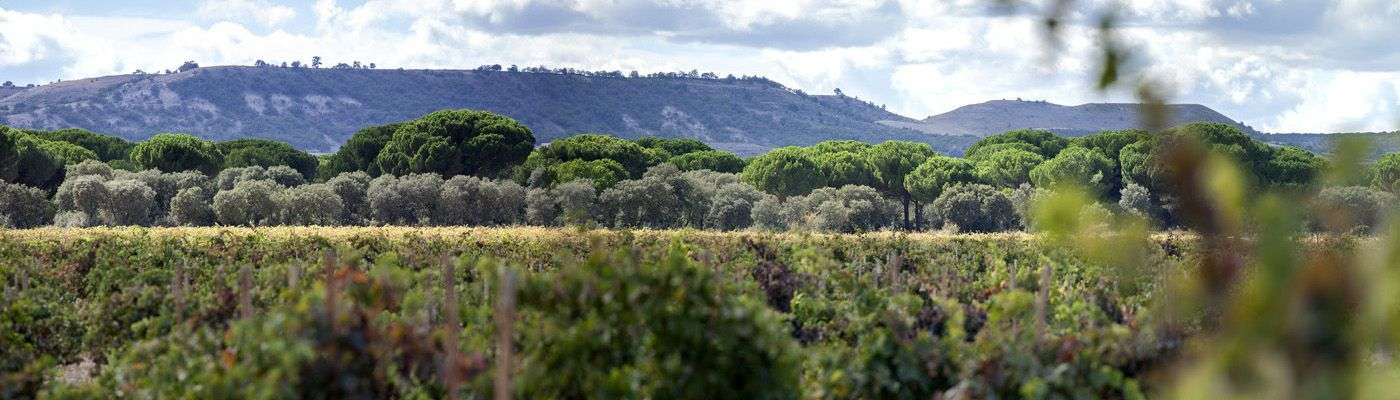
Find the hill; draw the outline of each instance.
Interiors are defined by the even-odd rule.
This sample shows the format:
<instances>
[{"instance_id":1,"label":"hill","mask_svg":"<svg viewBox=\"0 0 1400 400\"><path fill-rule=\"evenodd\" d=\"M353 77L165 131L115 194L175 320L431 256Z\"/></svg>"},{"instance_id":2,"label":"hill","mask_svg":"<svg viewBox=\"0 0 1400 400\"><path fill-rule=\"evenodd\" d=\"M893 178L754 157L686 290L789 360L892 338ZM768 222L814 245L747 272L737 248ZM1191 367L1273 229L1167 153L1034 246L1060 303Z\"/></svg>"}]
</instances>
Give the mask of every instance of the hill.
<instances>
[{"instance_id":1,"label":"hill","mask_svg":"<svg viewBox=\"0 0 1400 400\"><path fill-rule=\"evenodd\" d=\"M957 152L973 138L938 138L879 122L914 122L868 103L844 97L807 95L762 78L634 77L615 75L477 70L410 70L207 67L174 74L156 75L124 75L75 80L12 91L0 101L0 124L37 129L80 127L137 141L163 131L186 132L217 140L256 137L280 140L309 151L332 151L362 127L410 119L444 108L467 108L487 110L510 116L531 127L540 143L583 132L605 132L628 138L650 135L697 138L723 149L752 155L777 146L808 145L831 138L876 141L895 139L925 141L946 152Z\"/></svg>"},{"instance_id":2,"label":"hill","mask_svg":"<svg viewBox=\"0 0 1400 400\"><path fill-rule=\"evenodd\" d=\"M1017 129L1042 129L1068 136L1078 136L1105 130L1115 130L1141 128L1141 105L1129 103L1092 103L1075 106L1065 106L1042 101L997 100L965 106L915 122L891 121L886 124L937 135L961 135L984 136ZM1210 108L1199 104L1174 104L1166 106L1172 118L1170 126L1193 122L1214 122L1235 125L1249 133L1258 135L1257 131Z\"/></svg>"}]
</instances>

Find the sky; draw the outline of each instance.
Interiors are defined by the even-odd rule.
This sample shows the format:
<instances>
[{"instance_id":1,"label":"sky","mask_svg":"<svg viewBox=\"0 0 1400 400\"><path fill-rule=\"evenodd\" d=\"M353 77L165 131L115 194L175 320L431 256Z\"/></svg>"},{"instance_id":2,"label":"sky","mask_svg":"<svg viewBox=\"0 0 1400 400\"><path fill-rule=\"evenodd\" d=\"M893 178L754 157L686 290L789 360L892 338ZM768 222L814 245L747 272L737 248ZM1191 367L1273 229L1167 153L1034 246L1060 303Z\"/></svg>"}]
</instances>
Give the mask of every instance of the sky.
<instances>
[{"instance_id":1,"label":"sky","mask_svg":"<svg viewBox=\"0 0 1400 400\"><path fill-rule=\"evenodd\" d=\"M1066 104L1134 100L1130 90L1098 91L1094 86L1099 42L1096 16L1110 11L1119 18L1117 33L1132 52L1132 70L1162 85L1171 102L1204 104L1267 133L1400 130L1400 0L1079 0L1066 21L1058 51L1051 51L1040 24L1049 0L1023 0L1022 7L1007 8L992 0L122 0L0 0L0 80L22 84L175 68L188 59L204 65L250 65L257 59L277 63L321 56L326 63L359 61L383 68L468 68L491 64L650 72L695 70L738 75L759 75L810 93L831 93L836 89L917 119L981 101L1018 98Z\"/></svg>"}]
</instances>

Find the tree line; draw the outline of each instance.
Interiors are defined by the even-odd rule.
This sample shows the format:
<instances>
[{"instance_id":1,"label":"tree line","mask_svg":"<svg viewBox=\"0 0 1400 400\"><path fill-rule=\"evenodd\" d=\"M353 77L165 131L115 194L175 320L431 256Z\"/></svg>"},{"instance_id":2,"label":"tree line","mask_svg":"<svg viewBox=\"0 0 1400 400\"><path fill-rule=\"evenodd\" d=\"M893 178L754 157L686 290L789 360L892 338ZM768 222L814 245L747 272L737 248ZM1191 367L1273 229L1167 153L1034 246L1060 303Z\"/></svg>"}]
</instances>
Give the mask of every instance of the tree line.
<instances>
[{"instance_id":1,"label":"tree line","mask_svg":"<svg viewBox=\"0 0 1400 400\"><path fill-rule=\"evenodd\" d=\"M1171 164L1164 161L1164 144L1188 141L1247 172L1246 180L1261 190L1306 196L1317 206L1363 210L1344 226L1365 232L1393 205L1400 180L1400 154L1391 154L1336 179L1349 162L1293 148L1269 146L1226 124L1192 123L1154 134L1137 130L1109 131L1071 139L1040 130L1017 130L987 137L971 146L962 157L939 154L923 143L896 141L873 144L851 141L828 141L805 147L783 147L746 160L693 139L644 137L633 141L604 134L582 134L537 146L531 129L505 116L474 110L443 110L409 121L365 128L353 135L336 153L317 157L275 140L243 139L216 143L185 134L164 133L136 143L79 129L44 131L0 127L0 223L11 227L122 225L591 225L611 227L800 230L857 232L887 229L991 232L1032 227L1031 205L1051 188L1072 186L1085 192L1104 214L1141 217L1164 229L1183 224L1172 194Z\"/></svg>"}]
</instances>

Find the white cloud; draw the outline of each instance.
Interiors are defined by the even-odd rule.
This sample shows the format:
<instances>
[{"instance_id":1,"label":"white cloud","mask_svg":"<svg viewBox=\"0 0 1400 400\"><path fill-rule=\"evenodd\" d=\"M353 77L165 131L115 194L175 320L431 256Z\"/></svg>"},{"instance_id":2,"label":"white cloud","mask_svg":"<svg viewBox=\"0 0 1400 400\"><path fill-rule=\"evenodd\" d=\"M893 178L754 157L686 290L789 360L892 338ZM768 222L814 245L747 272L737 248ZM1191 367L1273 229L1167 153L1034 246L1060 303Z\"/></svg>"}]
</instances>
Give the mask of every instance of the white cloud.
<instances>
[{"instance_id":1,"label":"white cloud","mask_svg":"<svg viewBox=\"0 0 1400 400\"><path fill-rule=\"evenodd\" d=\"M386 67L465 68L494 63L650 72L698 69L740 75L763 75L811 93L828 93L835 88L888 106L915 119L973 102L1016 97L1066 103L1132 100L1126 93L1101 94L1091 88L1099 42L1085 13L1064 29L1063 46L1054 58L1046 58L1042 26L1033 12L990 12L986 0L418 0L319 0L303 9L314 23L309 26L286 26L299 10L264 0L202 2L197 21L51 15L0 9L0 75L43 69L42 80L65 79L175 67L187 59L209 65L302 60L318 54L328 63L363 61ZM1324 7L1281 0L1125 0L1123 37L1138 51L1140 68L1169 86L1174 101L1202 103L1267 131L1394 129L1400 114L1396 92L1400 79L1400 46L1388 41L1400 34L1400 7L1392 0L1339 0ZM1088 0L1091 9L1118 1ZM1054 0L1035 0L1032 10ZM1271 23L1276 17L1294 24Z\"/></svg>"},{"instance_id":2,"label":"white cloud","mask_svg":"<svg viewBox=\"0 0 1400 400\"><path fill-rule=\"evenodd\" d=\"M202 0L197 14L206 19L220 21L252 21L268 27L276 27L296 17L296 10L287 6L274 4L261 0Z\"/></svg>"}]
</instances>

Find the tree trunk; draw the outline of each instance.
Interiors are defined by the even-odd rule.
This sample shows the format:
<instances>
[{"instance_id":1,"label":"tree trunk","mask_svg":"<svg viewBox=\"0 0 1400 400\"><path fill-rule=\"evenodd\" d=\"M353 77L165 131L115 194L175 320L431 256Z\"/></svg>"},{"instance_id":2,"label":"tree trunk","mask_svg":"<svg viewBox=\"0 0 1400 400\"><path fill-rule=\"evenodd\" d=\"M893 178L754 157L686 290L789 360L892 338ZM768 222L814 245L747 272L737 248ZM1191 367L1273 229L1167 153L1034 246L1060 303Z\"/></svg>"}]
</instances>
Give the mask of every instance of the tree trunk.
<instances>
[{"instance_id":1,"label":"tree trunk","mask_svg":"<svg viewBox=\"0 0 1400 400\"><path fill-rule=\"evenodd\" d=\"M921 202L915 200L914 205L914 218L915 230L919 231L923 231L925 229L924 225L923 212L923 206Z\"/></svg>"},{"instance_id":2,"label":"tree trunk","mask_svg":"<svg viewBox=\"0 0 1400 400\"><path fill-rule=\"evenodd\" d=\"M903 227L906 231L910 230L910 195L906 193L902 195L903 211Z\"/></svg>"}]
</instances>

